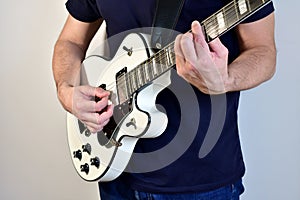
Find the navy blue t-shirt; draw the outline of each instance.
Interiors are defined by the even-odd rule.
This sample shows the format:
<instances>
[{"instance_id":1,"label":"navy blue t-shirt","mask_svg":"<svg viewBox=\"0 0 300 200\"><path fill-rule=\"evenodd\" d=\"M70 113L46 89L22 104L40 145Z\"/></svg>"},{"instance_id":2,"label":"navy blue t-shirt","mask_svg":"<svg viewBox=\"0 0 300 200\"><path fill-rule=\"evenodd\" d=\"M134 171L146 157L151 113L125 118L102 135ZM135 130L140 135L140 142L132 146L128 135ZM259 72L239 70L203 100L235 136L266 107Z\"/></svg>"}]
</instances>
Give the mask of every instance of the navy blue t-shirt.
<instances>
[{"instance_id":1,"label":"navy blue t-shirt","mask_svg":"<svg viewBox=\"0 0 300 200\"><path fill-rule=\"evenodd\" d=\"M172 70L171 85L158 94L156 102L168 115L168 125L165 131L161 136L151 139L140 139L136 146L134 154L126 170L133 173L127 176L127 180L135 190L157 193L166 192L195 192L211 190L235 182L244 175L245 170L239 137L237 112L240 92L229 92L223 95L208 95L204 94L194 87L187 83ZM109 37L132 29L144 27L151 27L155 10L156 0L145 1L123 0L68 0L66 4L69 13L78 20L86 22L92 22L100 18L105 18L107 25L107 32ZM189 30L193 20L202 21L227 4L229 0L186 0L177 24L176 30L183 33ZM229 62L233 61L239 54L238 40L235 33L232 29L220 38L229 51ZM268 15L274 11L273 3L272 2L242 22L244 23L256 21ZM119 42L124 38L120 37Z\"/></svg>"}]
</instances>

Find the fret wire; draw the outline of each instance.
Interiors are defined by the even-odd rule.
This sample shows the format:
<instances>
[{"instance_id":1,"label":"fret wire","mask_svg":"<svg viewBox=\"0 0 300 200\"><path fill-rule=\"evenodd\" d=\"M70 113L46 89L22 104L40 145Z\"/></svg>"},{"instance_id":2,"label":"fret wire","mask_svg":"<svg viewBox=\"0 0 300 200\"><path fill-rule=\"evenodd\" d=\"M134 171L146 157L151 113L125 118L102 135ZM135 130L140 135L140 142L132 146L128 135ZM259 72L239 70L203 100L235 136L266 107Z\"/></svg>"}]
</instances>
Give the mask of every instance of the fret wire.
<instances>
[{"instance_id":1,"label":"fret wire","mask_svg":"<svg viewBox=\"0 0 300 200\"><path fill-rule=\"evenodd\" d=\"M132 89L133 89L131 93L135 91L136 91L137 87L137 81L136 70L132 70L132 75L131 79L132 85Z\"/></svg>"},{"instance_id":2,"label":"fret wire","mask_svg":"<svg viewBox=\"0 0 300 200\"><path fill-rule=\"evenodd\" d=\"M233 2L234 6L233 5L234 9L233 11L233 9L227 10L225 12L225 16L227 16L227 20L228 26L229 27L233 25L234 25L234 23L240 19L237 12L237 8L235 3L234 3L235 1ZM234 20L231 20L232 19Z\"/></svg>"},{"instance_id":3,"label":"fret wire","mask_svg":"<svg viewBox=\"0 0 300 200\"><path fill-rule=\"evenodd\" d=\"M143 68L140 67L140 71L142 79L142 85L145 85L146 81L145 74Z\"/></svg>"},{"instance_id":4,"label":"fret wire","mask_svg":"<svg viewBox=\"0 0 300 200\"><path fill-rule=\"evenodd\" d=\"M141 81L140 72L139 70L140 66L139 66L133 70L135 70L135 71L137 83L137 88L141 85Z\"/></svg>"},{"instance_id":5,"label":"fret wire","mask_svg":"<svg viewBox=\"0 0 300 200\"><path fill-rule=\"evenodd\" d=\"M236 12L235 13L237 21L240 20L238 12ZM234 0L234 3L235 11L237 10L237 5L236 2L235 4L236 0Z\"/></svg>"},{"instance_id":6,"label":"fret wire","mask_svg":"<svg viewBox=\"0 0 300 200\"><path fill-rule=\"evenodd\" d=\"M162 73L161 63L158 61L161 61L160 55L161 57L161 51L159 51L156 58L155 59L156 64L157 63L156 67L157 65L157 69L158 75Z\"/></svg>"},{"instance_id":7,"label":"fret wire","mask_svg":"<svg viewBox=\"0 0 300 200\"><path fill-rule=\"evenodd\" d=\"M171 49L168 48L167 52L166 55L167 53L167 58L168 66L172 65L172 63L170 55L170 51L169 50Z\"/></svg>"},{"instance_id":8,"label":"fret wire","mask_svg":"<svg viewBox=\"0 0 300 200\"><path fill-rule=\"evenodd\" d=\"M158 52L154 55L153 61L155 64L155 68L156 74L155 72L156 77L160 74L159 67L159 63L157 62L160 51Z\"/></svg>"},{"instance_id":9,"label":"fret wire","mask_svg":"<svg viewBox=\"0 0 300 200\"><path fill-rule=\"evenodd\" d=\"M161 62L162 60L161 65L162 72L164 72L166 68L167 64L165 50L164 48L161 52L161 56L160 54L161 58Z\"/></svg>"},{"instance_id":10,"label":"fret wire","mask_svg":"<svg viewBox=\"0 0 300 200\"><path fill-rule=\"evenodd\" d=\"M135 79L134 83L135 81L135 86L134 90L135 92L138 88L138 80L139 82L137 74L137 70L134 70L134 81Z\"/></svg>"},{"instance_id":11,"label":"fret wire","mask_svg":"<svg viewBox=\"0 0 300 200\"><path fill-rule=\"evenodd\" d=\"M119 91L118 92L119 99L128 99L129 94L128 91L127 85L126 82L126 78L125 76L121 76L122 80L121 78L122 81L119 83L117 84L120 84L120 88L124 89Z\"/></svg>"},{"instance_id":12,"label":"fret wire","mask_svg":"<svg viewBox=\"0 0 300 200\"><path fill-rule=\"evenodd\" d=\"M129 95L130 94L132 93L132 88L131 81L132 79L127 78L131 76L131 75L129 74L133 72L127 72L129 73L125 74L125 79L128 79L126 80L127 84L126 83L128 90L128 97Z\"/></svg>"},{"instance_id":13,"label":"fret wire","mask_svg":"<svg viewBox=\"0 0 300 200\"><path fill-rule=\"evenodd\" d=\"M167 59L166 55L167 57L166 53L166 49L163 49L161 53L161 61L164 61L161 63L162 71L164 72L167 66Z\"/></svg>"},{"instance_id":14,"label":"fret wire","mask_svg":"<svg viewBox=\"0 0 300 200\"><path fill-rule=\"evenodd\" d=\"M135 70L132 70L130 75L128 75L132 78L130 78L131 92L129 93L132 93L132 91L135 91L135 85L134 81L135 79L135 75L134 74Z\"/></svg>"},{"instance_id":15,"label":"fret wire","mask_svg":"<svg viewBox=\"0 0 300 200\"><path fill-rule=\"evenodd\" d=\"M248 6L248 7L251 13L251 4L249 0L247 0Z\"/></svg>"},{"instance_id":16,"label":"fret wire","mask_svg":"<svg viewBox=\"0 0 300 200\"><path fill-rule=\"evenodd\" d=\"M145 69L143 68L141 68L141 72L143 79L143 84L144 86L147 82L146 78Z\"/></svg>"},{"instance_id":17,"label":"fret wire","mask_svg":"<svg viewBox=\"0 0 300 200\"><path fill-rule=\"evenodd\" d=\"M151 64L153 65L151 65L153 69L153 74L155 78L157 74L157 69L155 61L155 59L152 59L152 60Z\"/></svg>"},{"instance_id":18,"label":"fret wire","mask_svg":"<svg viewBox=\"0 0 300 200\"><path fill-rule=\"evenodd\" d=\"M149 72L147 68L146 69L145 64L142 65L145 73L145 78L147 82L150 80Z\"/></svg>"},{"instance_id":19,"label":"fret wire","mask_svg":"<svg viewBox=\"0 0 300 200\"><path fill-rule=\"evenodd\" d=\"M147 66L147 70L149 74L150 79L151 81L154 77L153 71L151 67L151 64L150 66L148 61Z\"/></svg>"},{"instance_id":20,"label":"fret wire","mask_svg":"<svg viewBox=\"0 0 300 200\"><path fill-rule=\"evenodd\" d=\"M164 49L163 52L163 62L164 60L163 67L163 71L166 71L169 65L168 58L167 49Z\"/></svg>"},{"instance_id":21,"label":"fret wire","mask_svg":"<svg viewBox=\"0 0 300 200\"><path fill-rule=\"evenodd\" d=\"M137 71L138 73L138 85L139 87L143 84L142 79L141 70L140 72L139 67Z\"/></svg>"}]
</instances>

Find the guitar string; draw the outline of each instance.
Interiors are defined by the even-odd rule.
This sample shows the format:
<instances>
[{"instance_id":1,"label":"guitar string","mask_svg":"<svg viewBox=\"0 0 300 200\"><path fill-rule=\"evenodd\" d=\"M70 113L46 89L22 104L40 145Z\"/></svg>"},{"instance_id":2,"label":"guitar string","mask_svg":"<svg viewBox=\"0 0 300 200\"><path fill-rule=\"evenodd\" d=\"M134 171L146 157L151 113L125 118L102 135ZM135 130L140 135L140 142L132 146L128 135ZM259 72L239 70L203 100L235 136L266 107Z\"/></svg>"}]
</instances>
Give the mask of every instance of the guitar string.
<instances>
[{"instance_id":1,"label":"guitar string","mask_svg":"<svg viewBox=\"0 0 300 200\"><path fill-rule=\"evenodd\" d=\"M169 52L169 56L170 54L173 62L174 61L174 55L172 51L166 50L168 49L172 49L169 47L173 46L174 48L174 41L169 44L164 48L160 50L160 51L153 55L145 61L138 65L137 66L136 68L130 71L126 74L124 79L119 81L117 84L124 85L127 83L132 84L130 83L133 78L138 76L132 74L131 76L130 73L134 70L143 66L149 66L149 64L153 63L153 59L154 60L156 65L163 65L159 62L164 61L164 62L168 61L168 60L164 51L165 51ZM237 6L238 2L233 1L225 6L224 7L202 22L206 26L206 28L212 31L207 32L208 35L211 34L216 31L217 27L220 25L216 23L215 17L220 11L225 12L230 10L225 17L229 21L228 19L237 19L237 20L234 21L238 21L238 20L236 8L234 11L232 8ZM116 84L117 83L112 83L108 85L107 89L110 90L114 88ZM142 85L146 85L145 84L150 82L156 78L154 73L153 75L153 79L149 81L145 80L144 80ZM127 96L129 96L135 92L136 90L131 88L131 90L133 90L131 94L127 94ZM144 67L144 70L141 70L145 73L146 67ZM135 85L140 85L139 83L135 82ZM161 74L165 71L162 68L162 72ZM167 67L167 69L165 70L167 70L171 67ZM146 74L143 74L144 78ZM172 66L175 64L174 62ZM209 22L206 24L204 23ZM191 30L188 31L191 32Z\"/></svg>"}]
</instances>

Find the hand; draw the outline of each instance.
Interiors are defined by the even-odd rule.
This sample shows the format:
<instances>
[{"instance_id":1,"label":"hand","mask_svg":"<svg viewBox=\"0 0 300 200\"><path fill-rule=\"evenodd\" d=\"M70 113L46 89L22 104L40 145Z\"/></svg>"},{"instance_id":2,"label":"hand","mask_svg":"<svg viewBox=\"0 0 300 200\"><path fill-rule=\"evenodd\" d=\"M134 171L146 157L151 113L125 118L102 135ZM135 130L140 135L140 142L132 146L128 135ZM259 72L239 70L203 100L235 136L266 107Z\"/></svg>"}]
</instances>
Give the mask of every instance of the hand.
<instances>
[{"instance_id":1,"label":"hand","mask_svg":"<svg viewBox=\"0 0 300 200\"><path fill-rule=\"evenodd\" d=\"M68 87L65 91L65 97L59 99L64 99L63 106L68 110L82 122L84 123L89 130L93 133L95 133L102 130L104 126L108 123L110 118L113 114L113 105L109 103L109 98L110 92L106 91L101 88L93 87L85 85L86 86ZM98 98L102 99L95 103L95 96L100 97ZM70 104L72 106L66 106ZM66 108L69 107L69 109Z\"/></svg>"},{"instance_id":2,"label":"hand","mask_svg":"<svg viewBox=\"0 0 300 200\"><path fill-rule=\"evenodd\" d=\"M175 42L176 66L178 75L182 77L189 82L195 86L204 93L209 94L219 94L227 92L226 85L227 80L228 82L228 51L226 47L222 44L218 38L212 41L208 44L206 41L199 22L195 21L192 24L192 32L185 33L177 36Z\"/></svg>"}]
</instances>

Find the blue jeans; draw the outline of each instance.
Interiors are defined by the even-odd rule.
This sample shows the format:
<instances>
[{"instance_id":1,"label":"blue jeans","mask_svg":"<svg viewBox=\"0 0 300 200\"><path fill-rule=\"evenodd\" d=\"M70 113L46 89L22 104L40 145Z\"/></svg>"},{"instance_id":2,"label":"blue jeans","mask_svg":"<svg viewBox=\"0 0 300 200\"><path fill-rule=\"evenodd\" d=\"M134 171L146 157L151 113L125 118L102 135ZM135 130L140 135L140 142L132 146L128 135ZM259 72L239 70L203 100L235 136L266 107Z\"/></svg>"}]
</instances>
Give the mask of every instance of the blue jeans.
<instances>
[{"instance_id":1,"label":"blue jeans","mask_svg":"<svg viewBox=\"0 0 300 200\"><path fill-rule=\"evenodd\" d=\"M118 179L112 182L104 183L99 183L99 185L101 200L239 200L240 195L244 192L244 188L241 180L240 180L233 184L226 186L222 187L218 189L207 192L192 193L164 194L156 194L137 191L133 191L128 185Z\"/></svg>"},{"instance_id":2,"label":"blue jeans","mask_svg":"<svg viewBox=\"0 0 300 200\"><path fill-rule=\"evenodd\" d=\"M242 182L243 181L239 181L234 184L228 185L230 186L225 186L218 189L207 192L190 193L180 194L181 193L175 194L154 194L142 192L135 191L135 199L138 200L239 200L240 195L244 192L244 188Z\"/></svg>"}]
</instances>

